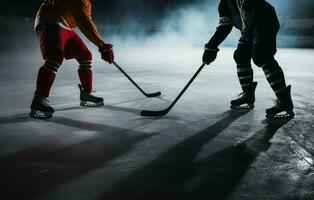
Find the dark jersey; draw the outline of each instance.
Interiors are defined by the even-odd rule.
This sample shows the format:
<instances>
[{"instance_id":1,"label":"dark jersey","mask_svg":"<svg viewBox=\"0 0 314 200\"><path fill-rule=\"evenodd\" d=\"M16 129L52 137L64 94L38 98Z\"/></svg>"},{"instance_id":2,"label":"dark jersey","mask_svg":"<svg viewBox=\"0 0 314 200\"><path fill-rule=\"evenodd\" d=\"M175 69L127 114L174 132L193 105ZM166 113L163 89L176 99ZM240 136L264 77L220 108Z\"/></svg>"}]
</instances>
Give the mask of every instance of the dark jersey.
<instances>
[{"instance_id":1,"label":"dark jersey","mask_svg":"<svg viewBox=\"0 0 314 200\"><path fill-rule=\"evenodd\" d=\"M262 26L266 27L272 23L277 23L277 17L274 8L264 0L221 0L218 8L219 12L220 19L219 26L232 25L243 32L249 32L254 24L264 25Z\"/></svg>"},{"instance_id":2,"label":"dark jersey","mask_svg":"<svg viewBox=\"0 0 314 200\"><path fill-rule=\"evenodd\" d=\"M221 0L218 8L220 20L219 18L219 26L230 25L232 25L239 29L242 29L242 24L239 10L236 4L236 0Z\"/></svg>"}]
</instances>

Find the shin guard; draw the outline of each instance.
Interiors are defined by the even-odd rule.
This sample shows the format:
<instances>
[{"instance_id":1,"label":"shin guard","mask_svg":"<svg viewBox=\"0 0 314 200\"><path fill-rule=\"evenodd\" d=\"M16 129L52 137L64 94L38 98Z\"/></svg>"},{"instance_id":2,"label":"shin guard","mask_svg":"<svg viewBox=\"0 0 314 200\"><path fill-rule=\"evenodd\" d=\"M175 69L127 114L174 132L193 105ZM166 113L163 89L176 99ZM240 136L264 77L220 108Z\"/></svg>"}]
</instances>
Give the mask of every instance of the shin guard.
<instances>
[{"instance_id":1,"label":"shin guard","mask_svg":"<svg viewBox=\"0 0 314 200\"><path fill-rule=\"evenodd\" d=\"M84 91L87 92L91 92L93 88L93 84L92 86L93 80L93 73L91 69L89 68L79 68L78 71L79 78Z\"/></svg>"},{"instance_id":2,"label":"shin guard","mask_svg":"<svg viewBox=\"0 0 314 200\"><path fill-rule=\"evenodd\" d=\"M51 89L52 86L56 76L56 72L51 70L45 66L44 66L42 67L41 67L38 73L36 87L36 94L45 97L49 97Z\"/></svg>"}]
</instances>

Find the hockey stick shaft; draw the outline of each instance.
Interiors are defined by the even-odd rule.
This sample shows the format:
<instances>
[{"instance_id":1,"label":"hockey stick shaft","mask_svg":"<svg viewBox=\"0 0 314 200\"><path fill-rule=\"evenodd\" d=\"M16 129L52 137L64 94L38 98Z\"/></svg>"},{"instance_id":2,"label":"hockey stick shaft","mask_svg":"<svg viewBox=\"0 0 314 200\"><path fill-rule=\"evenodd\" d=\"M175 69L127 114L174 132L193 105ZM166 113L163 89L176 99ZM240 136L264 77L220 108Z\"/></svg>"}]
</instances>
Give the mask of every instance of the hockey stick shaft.
<instances>
[{"instance_id":1,"label":"hockey stick shaft","mask_svg":"<svg viewBox=\"0 0 314 200\"><path fill-rule=\"evenodd\" d=\"M174 101L169 107L169 110L173 107L185 92L191 84L202 70L206 64L207 63L203 63L197 71L193 76L186 86L184 88L177 97Z\"/></svg>"},{"instance_id":2,"label":"hockey stick shaft","mask_svg":"<svg viewBox=\"0 0 314 200\"><path fill-rule=\"evenodd\" d=\"M137 83L135 83L135 81L120 67L114 60L113 62L114 66L125 76L126 76L129 81L138 89L139 89L141 93L145 95L147 97L155 97L161 95L161 93L159 92L149 94L144 91L143 90L143 89L139 87Z\"/></svg>"},{"instance_id":3,"label":"hockey stick shaft","mask_svg":"<svg viewBox=\"0 0 314 200\"><path fill-rule=\"evenodd\" d=\"M205 61L199 68L197 71L190 80L184 88L172 103L167 109L160 111L153 111L143 110L141 113L141 115L146 116L155 116L164 115L168 113L181 97L189 87L191 84L202 70L206 64Z\"/></svg>"}]
</instances>

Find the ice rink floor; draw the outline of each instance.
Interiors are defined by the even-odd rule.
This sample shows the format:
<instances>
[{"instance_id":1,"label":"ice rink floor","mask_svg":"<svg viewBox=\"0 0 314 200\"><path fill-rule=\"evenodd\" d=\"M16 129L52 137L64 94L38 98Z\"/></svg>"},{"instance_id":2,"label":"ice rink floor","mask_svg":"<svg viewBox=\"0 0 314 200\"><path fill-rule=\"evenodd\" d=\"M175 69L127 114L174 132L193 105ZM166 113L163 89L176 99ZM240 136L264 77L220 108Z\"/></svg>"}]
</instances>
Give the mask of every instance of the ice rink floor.
<instances>
[{"instance_id":1,"label":"ice rink floor","mask_svg":"<svg viewBox=\"0 0 314 200\"><path fill-rule=\"evenodd\" d=\"M141 117L139 113L142 109L163 109L170 104L201 64L200 59L203 49L142 49L116 49L116 60L142 88L148 92L162 91L162 97L147 99L116 69L100 60L95 53L94 72L94 83L95 94L104 97L105 105L100 108L83 108L79 106L79 91L77 87L77 65L75 61L66 61L60 69L50 97L50 104L57 109L54 117L46 122L28 118L29 106L33 95L37 71L42 63L39 53L20 52L16 54L1 54L0 93L0 199L7 200L21 199L60 200L119 200L130 199L163 200L205 199L210 200L314 200L314 67L313 50L305 49L279 49L277 58L285 73L287 83L291 84L296 116L293 120L265 121L265 109L273 105L275 98L261 69L254 67L255 79L258 83L256 98L255 109L250 111L229 111L229 101L241 92L236 73L236 68L232 58L233 48L222 48L216 62L204 69L170 113L164 117Z\"/></svg>"}]
</instances>

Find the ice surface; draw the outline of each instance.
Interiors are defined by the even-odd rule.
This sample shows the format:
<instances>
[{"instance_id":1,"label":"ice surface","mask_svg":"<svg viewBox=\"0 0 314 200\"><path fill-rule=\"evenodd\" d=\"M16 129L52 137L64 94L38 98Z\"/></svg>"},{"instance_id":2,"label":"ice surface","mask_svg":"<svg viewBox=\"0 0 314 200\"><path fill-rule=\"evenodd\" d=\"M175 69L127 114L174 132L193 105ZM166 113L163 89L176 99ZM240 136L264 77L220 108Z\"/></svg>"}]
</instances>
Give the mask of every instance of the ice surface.
<instances>
[{"instance_id":1,"label":"ice surface","mask_svg":"<svg viewBox=\"0 0 314 200\"><path fill-rule=\"evenodd\" d=\"M95 51L94 65L96 94L105 98L105 106L100 108L80 108L79 101L78 79L76 71L77 65L75 61L66 61L59 71L50 99L51 104L57 109L53 119L45 121L37 121L28 117L29 107L34 90L37 70L42 63L38 49L22 54L1 55L2 63L0 77L1 98L0 119L0 197L8 197L0 199L73 199L236 199L314 199L313 180L314 132L314 70L313 49L279 49L276 56L286 75L287 83L292 85L292 92L295 105L296 118L290 121L265 121L265 109L273 104L274 96L260 68L254 67L255 80L258 82L255 109L249 112L235 112L229 110L229 103L241 90L237 79L232 48L225 48L221 50L216 62L204 69L179 102L167 116L160 118L144 118L139 115L141 109L163 109L169 105L201 64L200 60L202 48L162 48L148 47L144 49L116 47L116 60L143 89L148 92L161 91L163 95L159 98L147 99L118 71L112 66L101 61Z\"/></svg>"}]
</instances>

